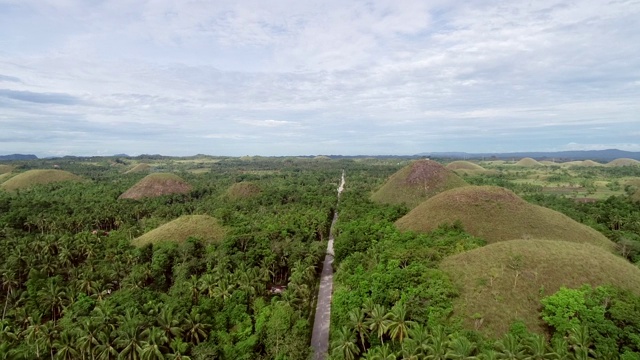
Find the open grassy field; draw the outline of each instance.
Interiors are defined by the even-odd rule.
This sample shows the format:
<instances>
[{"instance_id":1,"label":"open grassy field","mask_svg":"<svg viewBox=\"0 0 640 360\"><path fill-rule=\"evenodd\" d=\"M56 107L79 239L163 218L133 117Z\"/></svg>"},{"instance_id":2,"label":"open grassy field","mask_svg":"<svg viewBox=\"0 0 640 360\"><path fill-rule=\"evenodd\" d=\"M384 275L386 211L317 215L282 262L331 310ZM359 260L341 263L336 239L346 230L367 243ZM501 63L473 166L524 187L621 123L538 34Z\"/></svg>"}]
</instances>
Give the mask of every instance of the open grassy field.
<instances>
[{"instance_id":1,"label":"open grassy field","mask_svg":"<svg viewBox=\"0 0 640 360\"><path fill-rule=\"evenodd\" d=\"M151 166L148 164L144 163L140 163L138 164L137 164L127 171L126 170L125 174L134 173L148 172L151 170Z\"/></svg>"},{"instance_id":2,"label":"open grassy field","mask_svg":"<svg viewBox=\"0 0 640 360\"><path fill-rule=\"evenodd\" d=\"M618 286L640 295L640 269L621 258L595 246L566 242L542 240L516 240L497 243L446 258L440 266L446 272L459 288L461 294L455 305L455 312L463 317L465 325L469 328L478 330L488 335L499 336L507 332L511 323L516 320L523 320L529 330L544 333L544 326L538 316L541 299L564 287L577 288L584 284L595 286L609 284Z\"/></svg>"},{"instance_id":3,"label":"open grassy field","mask_svg":"<svg viewBox=\"0 0 640 360\"><path fill-rule=\"evenodd\" d=\"M66 181L82 181L83 179L76 175L66 171L50 169L44 170L37 169L39 170L30 170L16 175L10 178L1 184L0 187L8 191L14 191L31 187L35 185Z\"/></svg>"},{"instance_id":4,"label":"open grassy field","mask_svg":"<svg viewBox=\"0 0 640 360\"><path fill-rule=\"evenodd\" d=\"M148 175L138 182L119 197L121 199L140 199L150 197L155 197L164 195L188 193L192 188L190 184L189 184L177 175L169 173L154 173Z\"/></svg>"},{"instance_id":5,"label":"open grassy field","mask_svg":"<svg viewBox=\"0 0 640 360\"><path fill-rule=\"evenodd\" d=\"M528 203L509 190L500 187L484 186L467 186L443 192L423 202L397 221L396 225L402 230L408 230L425 233L436 229L439 225L459 221L467 232L474 236L482 238L489 243L518 239L547 239L590 244L602 247L608 251L614 251L614 244L603 235L591 228L575 221L565 215L550 209Z\"/></svg>"},{"instance_id":6,"label":"open grassy field","mask_svg":"<svg viewBox=\"0 0 640 360\"><path fill-rule=\"evenodd\" d=\"M619 158L621 159L616 159L606 164L608 166L640 166L640 161L634 159L624 158Z\"/></svg>"},{"instance_id":7,"label":"open grassy field","mask_svg":"<svg viewBox=\"0 0 640 360\"><path fill-rule=\"evenodd\" d=\"M140 247L150 243L156 244L160 242L171 241L181 243L185 241L190 237L197 238L206 242L219 243L225 235L225 229L220 225L216 219L207 215L184 215L176 219L148 232L139 237L132 240L132 245Z\"/></svg>"},{"instance_id":8,"label":"open grassy field","mask_svg":"<svg viewBox=\"0 0 640 360\"><path fill-rule=\"evenodd\" d=\"M450 189L467 185L465 181L457 175L439 163L429 160L418 160L404 167L394 174L372 195L371 199L376 202L392 204L405 204L411 208L416 206L425 200L439 193Z\"/></svg>"},{"instance_id":9,"label":"open grassy field","mask_svg":"<svg viewBox=\"0 0 640 360\"><path fill-rule=\"evenodd\" d=\"M10 173L12 170L13 172L13 166L2 164L0 164L0 176L1 174Z\"/></svg>"}]
</instances>

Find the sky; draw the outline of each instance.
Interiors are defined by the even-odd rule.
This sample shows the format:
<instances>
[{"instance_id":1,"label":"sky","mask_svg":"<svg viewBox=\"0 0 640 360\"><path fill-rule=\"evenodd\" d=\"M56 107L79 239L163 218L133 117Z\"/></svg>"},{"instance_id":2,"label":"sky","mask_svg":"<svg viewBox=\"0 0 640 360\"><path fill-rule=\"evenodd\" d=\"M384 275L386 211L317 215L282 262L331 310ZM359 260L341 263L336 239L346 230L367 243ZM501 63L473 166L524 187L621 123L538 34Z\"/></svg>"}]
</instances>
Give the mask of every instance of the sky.
<instances>
[{"instance_id":1,"label":"sky","mask_svg":"<svg viewBox=\"0 0 640 360\"><path fill-rule=\"evenodd\" d=\"M404 155L440 151L492 152L606 149L640 150L640 0L459 0L377 0L371 1L313 0L0 0L0 154L27 153L41 156L130 154L264 156L333 154L350 155Z\"/></svg>"}]
</instances>

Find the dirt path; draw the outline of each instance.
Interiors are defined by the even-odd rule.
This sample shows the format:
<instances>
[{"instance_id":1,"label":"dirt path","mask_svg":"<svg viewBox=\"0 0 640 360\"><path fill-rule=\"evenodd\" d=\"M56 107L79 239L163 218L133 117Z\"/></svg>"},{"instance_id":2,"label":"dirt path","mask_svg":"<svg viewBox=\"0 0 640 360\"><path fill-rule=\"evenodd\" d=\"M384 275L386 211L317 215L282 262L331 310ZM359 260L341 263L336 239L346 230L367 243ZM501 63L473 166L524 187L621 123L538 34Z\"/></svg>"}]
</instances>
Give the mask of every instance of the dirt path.
<instances>
[{"instance_id":1,"label":"dirt path","mask_svg":"<svg viewBox=\"0 0 640 360\"><path fill-rule=\"evenodd\" d=\"M338 213L335 211L330 230L330 235L327 248L327 252L323 264L315 316L312 335L311 344L314 350L314 360L323 360L327 358L329 347L329 336L331 309L332 292L333 282L333 270L332 266L334 255L333 245L334 237L334 228L338 218ZM340 186L338 189L338 200L344 188L345 180L345 174L343 170Z\"/></svg>"}]
</instances>

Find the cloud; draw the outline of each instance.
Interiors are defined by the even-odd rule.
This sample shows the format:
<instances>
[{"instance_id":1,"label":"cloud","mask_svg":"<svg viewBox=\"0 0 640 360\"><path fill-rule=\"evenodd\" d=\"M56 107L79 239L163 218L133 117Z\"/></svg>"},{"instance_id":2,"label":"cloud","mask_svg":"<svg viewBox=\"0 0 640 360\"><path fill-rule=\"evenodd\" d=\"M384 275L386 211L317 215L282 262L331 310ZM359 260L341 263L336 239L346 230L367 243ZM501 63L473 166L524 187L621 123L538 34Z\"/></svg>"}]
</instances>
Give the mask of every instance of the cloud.
<instances>
[{"instance_id":1,"label":"cloud","mask_svg":"<svg viewBox=\"0 0 640 360\"><path fill-rule=\"evenodd\" d=\"M0 74L0 82L20 82L22 81L18 78L13 76L8 76Z\"/></svg>"},{"instance_id":2,"label":"cloud","mask_svg":"<svg viewBox=\"0 0 640 360\"><path fill-rule=\"evenodd\" d=\"M107 2L25 0L2 2L0 14L0 66L5 89L0 91L2 138L10 132L16 141L0 144L0 152L43 151L53 146L76 152L114 152L247 154L279 155L293 153L402 154L444 150L491 151L542 150L560 148L570 142L631 147L638 142L640 103L640 24L640 5L630 2L540 0L535 2L489 1L354 1L347 4L334 0L312 3L291 0L222 2L149 0L115 0ZM41 142L17 141L31 137Z\"/></svg>"},{"instance_id":3,"label":"cloud","mask_svg":"<svg viewBox=\"0 0 640 360\"><path fill-rule=\"evenodd\" d=\"M70 95L61 93L39 93L28 91L17 91L6 89L0 89L0 97L27 102L42 104L50 104L73 105L81 103L80 99Z\"/></svg>"}]
</instances>

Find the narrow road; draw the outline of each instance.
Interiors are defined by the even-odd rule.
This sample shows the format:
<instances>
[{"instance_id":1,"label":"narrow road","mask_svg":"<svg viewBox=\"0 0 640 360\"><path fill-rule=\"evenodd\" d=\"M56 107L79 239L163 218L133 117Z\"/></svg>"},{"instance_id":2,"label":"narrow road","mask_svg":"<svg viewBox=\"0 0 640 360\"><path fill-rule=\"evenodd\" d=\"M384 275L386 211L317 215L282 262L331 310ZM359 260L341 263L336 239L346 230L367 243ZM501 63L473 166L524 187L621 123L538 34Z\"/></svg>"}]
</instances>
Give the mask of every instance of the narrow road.
<instances>
[{"instance_id":1,"label":"narrow road","mask_svg":"<svg viewBox=\"0 0 640 360\"><path fill-rule=\"evenodd\" d=\"M331 309L333 278L333 271L332 266L334 255L333 245L334 237L334 228L338 218L338 213L335 212L330 229L330 233L327 250L323 264L319 289L311 342L314 352L314 360L323 360L327 358L329 347L329 336ZM340 184L338 190L338 201L344 188L345 180L345 173L343 170Z\"/></svg>"}]
</instances>

